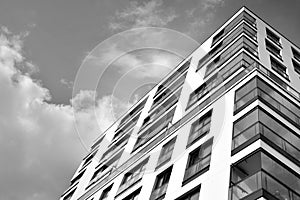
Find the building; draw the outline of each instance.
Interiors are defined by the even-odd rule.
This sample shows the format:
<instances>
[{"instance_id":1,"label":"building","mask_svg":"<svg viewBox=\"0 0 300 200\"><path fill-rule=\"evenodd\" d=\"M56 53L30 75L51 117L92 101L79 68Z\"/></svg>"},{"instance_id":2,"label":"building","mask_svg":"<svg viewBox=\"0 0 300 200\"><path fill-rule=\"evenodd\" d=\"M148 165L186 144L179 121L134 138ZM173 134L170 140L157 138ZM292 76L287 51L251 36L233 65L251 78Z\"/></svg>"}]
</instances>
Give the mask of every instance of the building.
<instances>
[{"instance_id":1,"label":"building","mask_svg":"<svg viewBox=\"0 0 300 200\"><path fill-rule=\"evenodd\" d=\"M300 200L300 49L244 6L236 13L157 85L94 142L89 154L85 157L71 180L71 184L61 197L61 200L102 200L106 199L127 200L162 200L236 200L240 199L249 200L261 199L276 200Z\"/></svg>"}]
</instances>

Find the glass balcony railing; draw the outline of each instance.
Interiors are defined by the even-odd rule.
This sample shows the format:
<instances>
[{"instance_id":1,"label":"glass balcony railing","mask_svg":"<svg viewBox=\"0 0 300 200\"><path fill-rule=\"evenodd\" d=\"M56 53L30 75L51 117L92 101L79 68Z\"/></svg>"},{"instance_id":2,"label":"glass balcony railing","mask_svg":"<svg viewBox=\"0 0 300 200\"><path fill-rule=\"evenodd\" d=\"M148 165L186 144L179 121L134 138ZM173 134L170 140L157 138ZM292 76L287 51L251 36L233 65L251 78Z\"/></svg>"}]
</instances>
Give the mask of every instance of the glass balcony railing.
<instances>
[{"instance_id":1,"label":"glass balcony railing","mask_svg":"<svg viewBox=\"0 0 300 200\"><path fill-rule=\"evenodd\" d=\"M236 26L238 24L243 20L249 23L251 26L256 27L256 22L255 18L254 18L247 13L245 12L243 12L225 27L225 31L224 31L223 35L225 35L232 30L232 28ZM219 41L224 37L219 37L219 38L213 41L212 45L216 44Z\"/></svg>"},{"instance_id":2,"label":"glass balcony railing","mask_svg":"<svg viewBox=\"0 0 300 200\"><path fill-rule=\"evenodd\" d=\"M299 147L297 147L292 143L296 143L294 141L290 141L287 139L292 139L295 137L288 137L284 138L285 133L276 133L272 130L263 124L259 122L257 122L242 132L237 135L233 138L232 148L233 150L244 144L256 136L265 136L262 138L265 138L270 142L275 145L282 150L290 155L298 161L300 161L300 152Z\"/></svg>"},{"instance_id":3,"label":"glass balcony railing","mask_svg":"<svg viewBox=\"0 0 300 200\"><path fill-rule=\"evenodd\" d=\"M155 200L163 196L163 194L164 196L167 190L168 184L167 182L166 184L165 184L158 188L152 191L150 198L150 200Z\"/></svg>"},{"instance_id":4,"label":"glass balcony railing","mask_svg":"<svg viewBox=\"0 0 300 200\"><path fill-rule=\"evenodd\" d=\"M117 194L119 194L126 190L126 189L130 187L136 183L141 180L144 174L144 171L141 171L141 172L133 177L129 180L128 180L120 186L117 192Z\"/></svg>"},{"instance_id":5,"label":"glass balcony railing","mask_svg":"<svg viewBox=\"0 0 300 200\"><path fill-rule=\"evenodd\" d=\"M255 174L237 183L230 186L229 193L229 200L239 200L251 195L258 191L259 190L263 189L262 190L266 191L275 198L279 200L300 200L300 195L295 192L285 185L271 176L267 173L263 171L260 171Z\"/></svg>"},{"instance_id":6,"label":"glass balcony railing","mask_svg":"<svg viewBox=\"0 0 300 200\"><path fill-rule=\"evenodd\" d=\"M293 123L297 126L300 127L300 108L299 108L288 101L283 101L287 97L282 97L281 94L277 93L272 88L268 91L273 91L268 93L264 91L266 91L266 89L263 90L259 88L254 88L253 90L249 91L249 93L239 99L235 104L235 112L237 112L242 109L251 102L257 99L261 100L262 102L266 104L270 107L281 113L289 119ZM279 102L279 98L283 99L282 100L281 102Z\"/></svg>"},{"instance_id":7,"label":"glass balcony railing","mask_svg":"<svg viewBox=\"0 0 300 200\"><path fill-rule=\"evenodd\" d=\"M188 180L189 179L195 175L201 173L201 172L205 172L208 168L210 164L210 160L211 156L209 155L198 162L191 166L186 169L184 177L184 181Z\"/></svg>"}]
</instances>

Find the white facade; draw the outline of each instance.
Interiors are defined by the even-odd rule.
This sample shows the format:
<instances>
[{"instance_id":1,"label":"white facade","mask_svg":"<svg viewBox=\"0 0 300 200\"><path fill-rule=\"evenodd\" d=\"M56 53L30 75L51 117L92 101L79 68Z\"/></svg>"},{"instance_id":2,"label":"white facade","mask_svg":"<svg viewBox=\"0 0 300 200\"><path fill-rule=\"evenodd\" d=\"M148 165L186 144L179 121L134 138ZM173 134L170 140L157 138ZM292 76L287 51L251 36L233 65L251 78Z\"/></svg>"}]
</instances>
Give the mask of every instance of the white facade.
<instances>
[{"instance_id":1,"label":"white facade","mask_svg":"<svg viewBox=\"0 0 300 200\"><path fill-rule=\"evenodd\" d=\"M108 195L108 200L116 199L121 200L140 188L138 199L150 199L158 174L173 166L164 199L177 199L199 185L200 189L199 200L215 199L222 200L229 199L229 190L232 164L238 161L258 149L263 148L296 173L300 174L300 166L265 142L259 139L250 144L236 153L232 155L233 123L257 106L261 107L300 136L300 128L258 100L252 102L239 112L235 113L235 94L237 90L254 77L259 77L280 92L294 104L300 106L300 97L296 91L300 91L300 74L294 71L292 47L300 52L300 49L246 8L243 7L196 50L174 69L173 73L183 65L190 61L184 84L174 91L173 94L182 87L178 102L168 109L157 116L145 127L140 130L146 117L153 112L151 108L160 84L172 77L172 72L165 78L95 141L101 141L98 147L93 148L83 161L74 175L72 181L84 171L83 175L78 181L74 181L61 197L62 200L68 199L93 200L103 199L103 191L112 185ZM222 80L220 76L216 78L214 84L207 94L187 108L191 93L208 80L231 63L242 52L264 67L259 70L255 67L251 69L240 66L229 76ZM213 138L211 154L209 164L209 169L188 181L183 182L190 153L199 147L211 138ZM145 105L141 110L140 114L134 115L132 119L139 115L137 122L133 129L125 147L113 146L125 137L126 133L113 139L115 135L121 120L146 99ZM243 23L248 23L241 21L224 33L222 37L215 45L211 47L214 37L223 30L243 12L246 12L255 19L255 25L248 24L251 30L256 32L256 39L242 33L235 35L234 31ZM175 108L175 112L171 122L166 126L168 127L157 133L151 138L147 139L145 144L133 151L137 138L160 119L167 112ZM230 54L221 57L223 63L209 75L205 75L207 66L234 43L244 37L257 47L257 56L248 52L244 49L235 48L230 50ZM212 111L209 132L192 144L187 146L192 124L209 111ZM144 173L141 179L121 193L117 194L126 173L137 166L148 158ZM177 138L172 153L171 159L157 169L157 164L163 146L175 137ZM90 182L95 171L115 157L120 152L122 154L112 172L108 175L111 165L104 169L95 183ZM270 56L286 67L286 73L288 77L284 78L280 73L271 67ZM219 52L208 58L207 64L199 64L199 60L208 55L222 40L223 42ZM280 57L274 56L266 46L266 41L271 43L280 49ZM284 89L267 75L263 73L269 71L288 86ZM279 45L268 39L266 28L271 31L281 39ZM110 147L113 153L103 161L102 156ZM92 160L86 163L86 158L98 151ZM200 106L207 100L206 106ZM164 137L156 141L163 133ZM163 102L169 101L167 96ZM241 73L245 73L235 79ZM165 103L161 102L158 107ZM229 37L233 33L232 39ZM227 36L229 39L226 44ZM172 83L167 85L171 87ZM175 81L179 79L180 75Z\"/></svg>"}]
</instances>

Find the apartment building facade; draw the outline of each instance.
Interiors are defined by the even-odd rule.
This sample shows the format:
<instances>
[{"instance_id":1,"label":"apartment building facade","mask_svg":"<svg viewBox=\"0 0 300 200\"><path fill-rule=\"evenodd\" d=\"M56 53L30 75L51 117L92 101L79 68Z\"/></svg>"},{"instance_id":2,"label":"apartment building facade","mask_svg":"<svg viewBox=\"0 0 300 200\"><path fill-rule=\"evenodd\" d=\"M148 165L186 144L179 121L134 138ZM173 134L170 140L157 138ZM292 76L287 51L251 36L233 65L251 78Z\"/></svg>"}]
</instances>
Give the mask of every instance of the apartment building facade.
<instances>
[{"instance_id":1,"label":"apartment building facade","mask_svg":"<svg viewBox=\"0 0 300 200\"><path fill-rule=\"evenodd\" d=\"M62 195L60 200L142 200L146 199L155 200L206 200L210 199L227 200L253 200L257 199L280 200L300 200L300 49L290 41L244 6L183 61L168 75L142 98L106 131L97 138L70 181L70 185Z\"/></svg>"}]
</instances>

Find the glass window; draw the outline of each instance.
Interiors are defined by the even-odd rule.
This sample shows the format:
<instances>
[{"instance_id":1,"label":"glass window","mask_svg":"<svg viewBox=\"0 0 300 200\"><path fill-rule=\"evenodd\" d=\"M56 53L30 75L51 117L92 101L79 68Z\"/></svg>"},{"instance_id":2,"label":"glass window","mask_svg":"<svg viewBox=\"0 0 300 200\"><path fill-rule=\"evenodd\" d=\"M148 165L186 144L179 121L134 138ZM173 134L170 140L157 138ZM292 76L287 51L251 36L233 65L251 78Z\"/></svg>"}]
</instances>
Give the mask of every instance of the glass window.
<instances>
[{"instance_id":1,"label":"glass window","mask_svg":"<svg viewBox=\"0 0 300 200\"><path fill-rule=\"evenodd\" d=\"M266 27L266 31L267 37L277 44L281 45L280 44L280 37L278 36L273 32L267 28Z\"/></svg>"},{"instance_id":2,"label":"glass window","mask_svg":"<svg viewBox=\"0 0 300 200\"><path fill-rule=\"evenodd\" d=\"M296 73L300 74L300 64L294 60L293 61L292 60L295 72L298 72Z\"/></svg>"},{"instance_id":3,"label":"glass window","mask_svg":"<svg viewBox=\"0 0 300 200\"><path fill-rule=\"evenodd\" d=\"M292 50L294 58L300 62L300 52L294 48L292 48Z\"/></svg>"},{"instance_id":4,"label":"glass window","mask_svg":"<svg viewBox=\"0 0 300 200\"><path fill-rule=\"evenodd\" d=\"M172 153L175 145L176 139L176 137L174 137L174 138L163 146L161 151L160 154L158 161L157 166L161 166L163 164L167 162L171 159Z\"/></svg>"},{"instance_id":5,"label":"glass window","mask_svg":"<svg viewBox=\"0 0 300 200\"><path fill-rule=\"evenodd\" d=\"M63 199L64 200L70 200L75 192L76 188L75 189L66 195Z\"/></svg>"},{"instance_id":6,"label":"glass window","mask_svg":"<svg viewBox=\"0 0 300 200\"><path fill-rule=\"evenodd\" d=\"M234 200L241 199L247 196L250 200L252 194L254 199L259 198L254 193L259 190L263 189L268 192L268 194L275 198L273 199L288 200L298 200L300 197L300 178L292 170L280 163L275 159L263 151L261 151L254 154L249 157L243 159L236 164L232 166L231 180L231 184L230 188L229 193L230 200Z\"/></svg>"},{"instance_id":7,"label":"glass window","mask_svg":"<svg viewBox=\"0 0 300 200\"><path fill-rule=\"evenodd\" d=\"M212 45L216 43L216 41L218 41L223 35L225 31L225 29L220 30L222 31L218 31L220 32L216 34L213 38Z\"/></svg>"},{"instance_id":8,"label":"glass window","mask_svg":"<svg viewBox=\"0 0 300 200\"><path fill-rule=\"evenodd\" d=\"M267 50L271 52L271 53L277 57L279 57L281 60L281 49L276 46L273 44L268 40L264 41L266 42L266 46Z\"/></svg>"},{"instance_id":9,"label":"glass window","mask_svg":"<svg viewBox=\"0 0 300 200\"><path fill-rule=\"evenodd\" d=\"M189 154L188 162L184 178L184 183L193 177L198 176L202 173L200 172L205 172L205 170L207 170L210 164L211 154L212 146L213 142L213 138L211 138L195 150Z\"/></svg>"},{"instance_id":10,"label":"glass window","mask_svg":"<svg viewBox=\"0 0 300 200\"><path fill-rule=\"evenodd\" d=\"M191 130L188 141L188 146L192 144L200 139L209 132L210 128L211 119L212 111L209 111L209 112L202 116L202 117L192 124L191 129Z\"/></svg>"},{"instance_id":11,"label":"glass window","mask_svg":"<svg viewBox=\"0 0 300 200\"><path fill-rule=\"evenodd\" d=\"M286 78L287 78L286 69L286 67L274 58L272 57L270 57L271 63L271 68L277 72L281 75L282 75Z\"/></svg>"},{"instance_id":12,"label":"glass window","mask_svg":"<svg viewBox=\"0 0 300 200\"><path fill-rule=\"evenodd\" d=\"M200 188L200 186L198 186L189 191L181 197L180 197L177 199L175 200L199 200Z\"/></svg>"},{"instance_id":13,"label":"glass window","mask_svg":"<svg viewBox=\"0 0 300 200\"><path fill-rule=\"evenodd\" d=\"M108 198L110 190L111 190L112 186L113 185L109 186L108 188L104 189L99 200L106 200Z\"/></svg>"},{"instance_id":14,"label":"glass window","mask_svg":"<svg viewBox=\"0 0 300 200\"><path fill-rule=\"evenodd\" d=\"M152 193L151 192L150 200L155 200L162 199L166 193L168 185L172 171L172 167L169 168L161 173L156 177L156 179Z\"/></svg>"},{"instance_id":15,"label":"glass window","mask_svg":"<svg viewBox=\"0 0 300 200\"><path fill-rule=\"evenodd\" d=\"M139 189L135 191L131 194L124 198L123 200L138 200L138 197L140 193L141 189L142 188Z\"/></svg>"}]
</instances>

